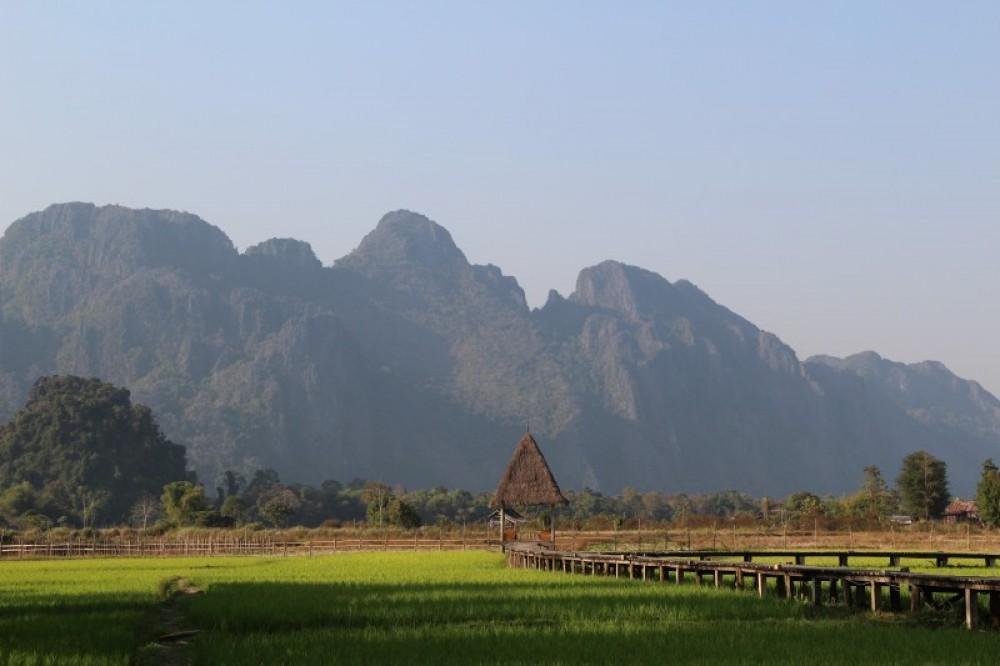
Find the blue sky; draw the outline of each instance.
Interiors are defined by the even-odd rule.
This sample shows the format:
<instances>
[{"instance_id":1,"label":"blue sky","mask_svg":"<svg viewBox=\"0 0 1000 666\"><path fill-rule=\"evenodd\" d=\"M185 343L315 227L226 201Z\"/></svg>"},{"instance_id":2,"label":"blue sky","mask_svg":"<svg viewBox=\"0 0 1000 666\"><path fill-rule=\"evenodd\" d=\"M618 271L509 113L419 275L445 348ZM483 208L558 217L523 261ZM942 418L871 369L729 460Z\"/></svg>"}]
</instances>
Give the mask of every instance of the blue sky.
<instances>
[{"instance_id":1,"label":"blue sky","mask_svg":"<svg viewBox=\"0 0 1000 666\"><path fill-rule=\"evenodd\" d=\"M325 264L349 252L387 211L403 207L423 213L447 227L472 262L496 264L519 280L533 306L542 305L549 289L571 293L579 269L612 258L695 283L724 305L779 336L804 356L873 350L904 363L932 358L1000 393L1000 3L994 2L287 2L0 2L0 227L51 203L74 200L187 210L222 228L240 248L274 236L308 240Z\"/></svg>"}]
</instances>

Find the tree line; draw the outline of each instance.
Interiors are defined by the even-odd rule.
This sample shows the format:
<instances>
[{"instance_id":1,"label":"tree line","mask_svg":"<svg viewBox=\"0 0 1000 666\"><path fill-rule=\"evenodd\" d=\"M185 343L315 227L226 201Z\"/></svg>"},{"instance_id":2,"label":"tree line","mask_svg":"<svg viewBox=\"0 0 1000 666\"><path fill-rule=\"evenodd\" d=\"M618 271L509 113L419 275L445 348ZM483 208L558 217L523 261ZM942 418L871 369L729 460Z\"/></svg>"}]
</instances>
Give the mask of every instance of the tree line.
<instances>
[{"instance_id":1,"label":"tree line","mask_svg":"<svg viewBox=\"0 0 1000 666\"><path fill-rule=\"evenodd\" d=\"M164 438L147 407L131 403L128 391L94 379L62 376L42 378L33 387L26 406L0 429L0 528L43 529L59 526L129 525L144 528L259 526L263 527L367 525L405 527L475 523L487 518L491 493L441 487L413 491L372 480L326 481L317 486L282 482L274 469L257 469L249 478L230 470L208 485L185 470L184 448ZM885 521L901 513L924 521L940 518L950 499L946 464L923 450L905 456L893 488L877 467L864 467L855 493L841 497L822 497L805 490L780 498L754 498L733 489L701 494L642 492L628 487L619 495L606 495L588 488L565 492L570 505L558 509L558 520L582 528L601 528L641 521L691 521L727 519L773 523L803 520L840 520ZM977 492L979 514L988 526L1000 525L1000 469L990 460L986 460Z\"/></svg>"}]
</instances>

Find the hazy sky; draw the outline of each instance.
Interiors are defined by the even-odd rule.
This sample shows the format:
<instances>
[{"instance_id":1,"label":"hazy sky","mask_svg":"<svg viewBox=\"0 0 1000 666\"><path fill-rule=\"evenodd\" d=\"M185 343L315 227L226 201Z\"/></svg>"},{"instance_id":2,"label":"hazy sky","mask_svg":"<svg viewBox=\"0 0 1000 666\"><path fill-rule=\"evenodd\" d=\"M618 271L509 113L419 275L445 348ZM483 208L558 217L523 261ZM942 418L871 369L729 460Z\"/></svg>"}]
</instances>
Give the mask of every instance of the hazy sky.
<instances>
[{"instance_id":1,"label":"hazy sky","mask_svg":"<svg viewBox=\"0 0 1000 666\"><path fill-rule=\"evenodd\" d=\"M0 0L0 227L52 203L76 200L191 211L223 229L240 248L274 236L308 240L325 264L349 252L389 209L415 209L447 227L472 262L496 264L519 280L534 307L542 304L550 287L568 295L581 268L612 258L696 283L719 302L780 337L800 353L845 355L871 348L899 362L935 359L1000 394L1000 1L632 2L136 2Z\"/></svg>"}]
</instances>

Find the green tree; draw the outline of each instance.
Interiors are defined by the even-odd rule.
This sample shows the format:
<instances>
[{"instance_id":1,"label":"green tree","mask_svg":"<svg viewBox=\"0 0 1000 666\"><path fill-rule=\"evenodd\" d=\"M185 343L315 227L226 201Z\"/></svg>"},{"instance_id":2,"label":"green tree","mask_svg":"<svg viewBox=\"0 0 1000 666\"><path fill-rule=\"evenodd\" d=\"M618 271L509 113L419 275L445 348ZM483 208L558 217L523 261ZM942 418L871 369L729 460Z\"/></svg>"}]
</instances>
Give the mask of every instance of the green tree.
<instances>
[{"instance_id":1,"label":"green tree","mask_svg":"<svg viewBox=\"0 0 1000 666\"><path fill-rule=\"evenodd\" d=\"M294 491L285 487L273 487L258 499L258 512L261 517L275 527L280 528L286 527L291 519L302 505L302 501Z\"/></svg>"},{"instance_id":2,"label":"green tree","mask_svg":"<svg viewBox=\"0 0 1000 666\"><path fill-rule=\"evenodd\" d=\"M386 518L389 524L400 527L409 528L415 528L421 526L421 518L415 509L410 505L397 497L393 497L388 504L386 511Z\"/></svg>"},{"instance_id":3,"label":"green tree","mask_svg":"<svg viewBox=\"0 0 1000 666\"><path fill-rule=\"evenodd\" d=\"M800 491L791 495L785 500L784 507L785 511L792 517L813 516L824 514L824 502L819 496L807 491Z\"/></svg>"},{"instance_id":4,"label":"green tree","mask_svg":"<svg viewBox=\"0 0 1000 666\"><path fill-rule=\"evenodd\" d=\"M977 486L976 503L979 516L989 527L1000 527L1000 469L990 458L983 463L981 478Z\"/></svg>"},{"instance_id":5,"label":"green tree","mask_svg":"<svg viewBox=\"0 0 1000 666\"><path fill-rule=\"evenodd\" d=\"M849 512L856 516L874 519L883 520L897 512L898 506L898 496L893 490L889 488L878 467L874 466L868 466L863 469L864 476L859 491L848 500Z\"/></svg>"},{"instance_id":6,"label":"green tree","mask_svg":"<svg viewBox=\"0 0 1000 666\"><path fill-rule=\"evenodd\" d=\"M188 481L175 481L164 486L161 501L164 516L171 525L178 527L194 525L204 521L202 520L205 514L210 512L203 486L194 484Z\"/></svg>"},{"instance_id":7,"label":"green tree","mask_svg":"<svg viewBox=\"0 0 1000 666\"><path fill-rule=\"evenodd\" d=\"M376 525L380 527L387 523L387 511L389 504L394 497L394 495L390 487L380 482L370 482L365 486L363 494L363 500L365 501L367 518L368 522Z\"/></svg>"},{"instance_id":8,"label":"green tree","mask_svg":"<svg viewBox=\"0 0 1000 666\"><path fill-rule=\"evenodd\" d=\"M246 520L246 508L245 504L241 498L235 495L229 495L224 500L219 510L220 516L229 521L234 525L243 525Z\"/></svg>"},{"instance_id":9,"label":"green tree","mask_svg":"<svg viewBox=\"0 0 1000 666\"><path fill-rule=\"evenodd\" d=\"M901 471L896 481L902 508L906 513L927 520L939 518L948 504L949 494L946 464L925 451L918 451L908 455L904 458Z\"/></svg>"},{"instance_id":10,"label":"green tree","mask_svg":"<svg viewBox=\"0 0 1000 666\"><path fill-rule=\"evenodd\" d=\"M42 377L32 387L25 407L0 429L0 490L26 482L46 496L46 511L76 517L78 522L89 525L99 516L105 523L126 522L136 500L145 493L158 494L165 484L185 477L185 448L167 440L160 431L148 407L131 404L129 391L98 380L71 376Z\"/></svg>"},{"instance_id":11,"label":"green tree","mask_svg":"<svg viewBox=\"0 0 1000 666\"><path fill-rule=\"evenodd\" d=\"M34 510L37 505L37 494L30 482L24 481L0 491L0 516L10 525L16 524L20 516Z\"/></svg>"}]
</instances>

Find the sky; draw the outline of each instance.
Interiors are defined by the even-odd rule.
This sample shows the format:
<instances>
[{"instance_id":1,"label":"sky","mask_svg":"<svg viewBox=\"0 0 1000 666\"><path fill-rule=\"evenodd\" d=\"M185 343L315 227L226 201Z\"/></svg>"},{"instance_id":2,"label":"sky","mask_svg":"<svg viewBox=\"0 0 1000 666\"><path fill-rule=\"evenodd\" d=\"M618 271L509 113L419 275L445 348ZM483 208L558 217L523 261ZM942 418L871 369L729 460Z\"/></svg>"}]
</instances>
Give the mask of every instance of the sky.
<instances>
[{"instance_id":1,"label":"sky","mask_svg":"<svg viewBox=\"0 0 1000 666\"><path fill-rule=\"evenodd\" d=\"M422 213L446 227L472 263L493 263L517 278L534 308L543 305L551 288L568 296L581 269L611 258L697 284L716 301L784 340L803 358L819 353L843 356L869 349L907 364L932 358L1000 395L1000 3L962 1L588 1L254 2L0 0L0 228L51 203L77 201L190 211L222 229L240 249L275 236L306 240L326 265L351 251L387 211L404 208Z\"/></svg>"}]
</instances>

